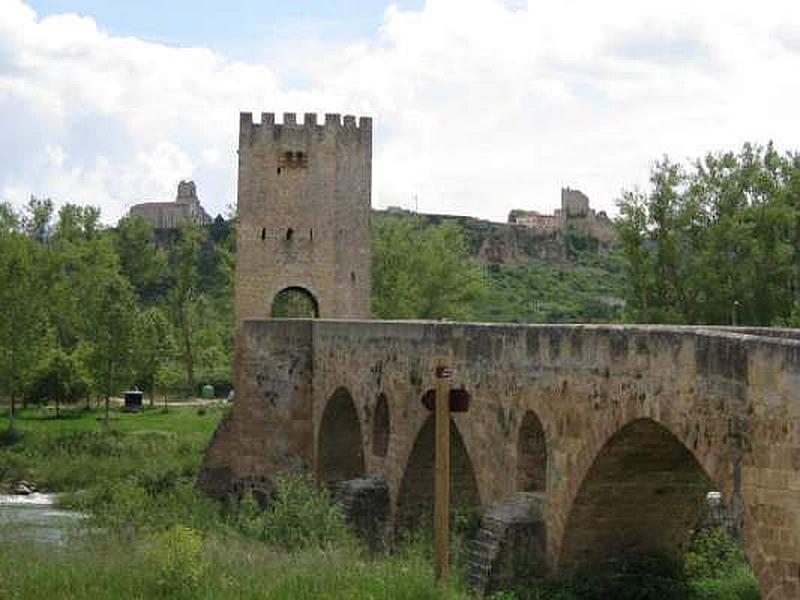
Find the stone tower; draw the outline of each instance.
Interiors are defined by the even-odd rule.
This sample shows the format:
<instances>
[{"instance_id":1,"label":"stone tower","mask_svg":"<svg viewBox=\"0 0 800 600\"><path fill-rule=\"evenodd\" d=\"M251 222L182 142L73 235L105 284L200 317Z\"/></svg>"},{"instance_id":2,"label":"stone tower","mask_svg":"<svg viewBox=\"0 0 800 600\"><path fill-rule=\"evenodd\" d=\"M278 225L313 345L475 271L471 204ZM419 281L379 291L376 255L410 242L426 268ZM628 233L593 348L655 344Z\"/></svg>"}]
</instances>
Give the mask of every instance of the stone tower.
<instances>
[{"instance_id":1,"label":"stone tower","mask_svg":"<svg viewBox=\"0 0 800 600\"><path fill-rule=\"evenodd\" d=\"M276 124L273 113L262 113L260 124L253 121L251 112L240 115L238 190L238 214L239 218L235 302L237 320L269 317L276 297L288 290L302 293L312 302L317 316L325 318L370 318L370 219L371 197L371 119L362 117L356 122L355 117L326 114L324 124L317 124L316 114L306 114L302 124L297 123L295 113L284 113L283 124Z\"/></svg>"}]
</instances>

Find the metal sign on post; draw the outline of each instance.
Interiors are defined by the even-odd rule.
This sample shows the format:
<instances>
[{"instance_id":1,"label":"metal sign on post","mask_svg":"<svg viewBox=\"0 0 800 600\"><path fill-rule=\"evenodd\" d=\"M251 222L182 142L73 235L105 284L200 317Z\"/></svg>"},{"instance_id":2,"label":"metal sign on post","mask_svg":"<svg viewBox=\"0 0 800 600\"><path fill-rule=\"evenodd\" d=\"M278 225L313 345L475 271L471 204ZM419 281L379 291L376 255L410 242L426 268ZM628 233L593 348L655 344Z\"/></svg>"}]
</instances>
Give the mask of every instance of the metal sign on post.
<instances>
[{"instance_id":1,"label":"metal sign on post","mask_svg":"<svg viewBox=\"0 0 800 600\"><path fill-rule=\"evenodd\" d=\"M450 388L449 380L453 373L452 367L439 363L435 370L436 377L435 394L435 470L434 493L434 535L435 577L437 583L442 583L447 580L449 553L449 521L450 487Z\"/></svg>"}]
</instances>

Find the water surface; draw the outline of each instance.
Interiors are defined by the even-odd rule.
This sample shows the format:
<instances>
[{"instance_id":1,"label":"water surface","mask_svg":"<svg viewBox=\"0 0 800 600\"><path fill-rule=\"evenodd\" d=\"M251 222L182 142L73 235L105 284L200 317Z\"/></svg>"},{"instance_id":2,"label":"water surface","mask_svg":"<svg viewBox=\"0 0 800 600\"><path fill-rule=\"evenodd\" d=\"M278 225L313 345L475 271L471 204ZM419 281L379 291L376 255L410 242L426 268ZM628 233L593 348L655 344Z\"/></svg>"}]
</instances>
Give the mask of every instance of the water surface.
<instances>
[{"instance_id":1,"label":"water surface","mask_svg":"<svg viewBox=\"0 0 800 600\"><path fill-rule=\"evenodd\" d=\"M62 545L66 544L75 527L85 516L79 512L55 507L56 496L52 494L33 493L29 495L6 495L0 494L0 538L4 541L25 541L38 543Z\"/></svg>"}]
</instances>

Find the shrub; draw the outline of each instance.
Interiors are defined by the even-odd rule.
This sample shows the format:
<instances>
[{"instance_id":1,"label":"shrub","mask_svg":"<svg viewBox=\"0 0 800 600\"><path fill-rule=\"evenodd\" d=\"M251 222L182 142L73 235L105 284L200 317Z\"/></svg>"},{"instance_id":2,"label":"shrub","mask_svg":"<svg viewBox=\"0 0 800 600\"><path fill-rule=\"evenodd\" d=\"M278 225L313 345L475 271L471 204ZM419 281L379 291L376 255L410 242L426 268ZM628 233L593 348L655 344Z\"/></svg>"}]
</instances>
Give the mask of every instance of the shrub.
<instances>
[{"instance_id":1,"label":"shrub","mask_svg":"<svg viewBox=\"0 0 800 600\"><path fill-rule=\"evenodd\" d=\"M154 535L146 552L148 559L158 576L158 584L166 594L178 596L193 595L197 588L207 568L207 564L203 556L203 543L202 538L198 532L182 525L174 525L173 527Z\"/></svg>"},{"instance_id":2,"label":"shrub","mask_svg":"<svg viewBox=\"0 0 800 600\"><path fill-rule=\"evenodd\" d=\"M117 534L131 534L138 530L159 531L176 524L198 529L211 529L220 524L217 506L197 489L192 481L167 471L160 473L143 474L144 480L132 476L118 481L102 482L80 497L75 507L90 513L94 524Z\"/></svg>"},{"instance_id":3,"label":"shrub","mask_svg":"<svg viewBox=\"0 0 800 600\"><path fill-rule=\"evenodd\" d=\"M261 509L251 492L245 492L233 517L235 527L245 535L277 545L287 549L295 549L309 547L324 547L338 541L345 541L348 536L343 516L337 506L332 503L327 493L318 487L310 476L297 474L284 474L276 477L274 481L274 491L265 510Z\"/></svg>"},{"instance_id":4,"label":"shrub","mask_svg":"<svg viewBox=\"0 0 800 600\"><path fill-rule=\"evenodd\" d=\"M749 567L744 566L736 570L725 577L718 579L702 579L691 582L693 595L697 600L759 600L760 594L758 583Z\"/></svg>"},{"instance_id":5,"label":"shrub","mask_svg":"<svg viewBox=\"0 0 800 600\"><path fill-rule=\"evenodd\" d=\"M744 554L733 538L722 528L703 529L694 536L687 551L684 556L683 563L684 572L689 579L700 579L719 578L727 575L734 570L746 564Z\"/></svg>"},{"instance_id":6,"label":"shrub","mask_svg":"<svg viewBox=\"0 0 800 600\"><path fill-rule=\"evenodd\" d=\"M759 596L758 583L747 562L743 551L724 528L712 528L699 531L693 538L683 560L683 570L690 583L694 598L702 600L757 600Z\"/></svg>"}]
</instances>

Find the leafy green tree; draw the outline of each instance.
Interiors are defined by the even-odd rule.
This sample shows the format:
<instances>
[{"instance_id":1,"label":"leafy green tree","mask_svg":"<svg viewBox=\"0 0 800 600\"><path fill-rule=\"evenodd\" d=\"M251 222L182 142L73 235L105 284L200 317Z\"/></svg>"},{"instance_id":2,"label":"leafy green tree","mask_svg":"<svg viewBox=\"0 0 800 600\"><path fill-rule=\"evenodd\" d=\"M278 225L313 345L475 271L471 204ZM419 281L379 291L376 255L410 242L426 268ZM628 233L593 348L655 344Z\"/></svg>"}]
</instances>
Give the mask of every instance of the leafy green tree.
<instances>
[{"instance_id":1,"label":"leafy green tree","mask_svg":"<svg viewBox=\"0 0 800 600\"><path fill-rule=\"evenodd\" d=\"M133 350L134 379L138 387L149 395L152 406L154 401L159 367L166 361L168 361L173 353L172 335L169 321L162 310L154 307L141 309L137 312L134 327Z\"/></svg>"},{"instance_id":2,"label":"leafy green tree","mask_svg":"<svg viewBox=\"0 0 800 600\"><path fill-rule=\"evenodd\" d=\"M130 282L140 299L147 304L153 304L163 300L168 284L168 269L166 252L158 247L154 240L154 233L150 224L140 217L123 217L118 223L114 237L114 245L120 260L122 272Z\"/></svg>"},{"instance_id":3,"label":"leafy green tree","mask_svg":"<svg viewBox=\"0 0 800 600\"><path fill-rule=\"evenodd\" d=\"M173 283L168 296L173 322L178 335L180 351L186 375L187 391L191 393L195 388L195 353L194 336L196 324L194 306L197 298L199 281L197 265L197 260L203 235L199 228L192 226L181 227L179 239L173 248L170 259L173 269Z\"/></svg>"},{"instance_id":4,"label":"leafy green tree","mask_svg":"<svg viewBox=\"0 0 800 600\"><path fill-rule=\"evenodd\" d=\"M9 202L0 202L0 233L8 233L14 231L18 231L21 223L19 215L17 213Z\"/></svg>"},{"instance_id":5,"label":"leafy green tree","mask_svg":"<svg viewBox=\"0 0 800 600\"><path fill-rule=\"evenodd\" d=\"M95 351L90 364L94 379L102 396L105 400L106 422L108 422L110 396L120 392L122 387L130 385L133 373L133 343L135 310L134 296L129 284L122 276L116 274L103 281L98 282L92 319L93 324L91 338Z\"/></svg>"},{"instance_id":6,"label":"leafy green tree","mask_svg":"<svg viewBox=\"0 0 800 600\"><path fill-rule=\"evenodd\" d=\"M100 209L90 206L80 206L68 203L64 205L59 209L58 218L52 233L53 239L66 241L75 243L81 240L91 239L98 231L100 214Z\"/></svg>"},{"instance_id":7,"label":"leafy green tree","mask_svg":"<svg viewBox=\"0 0 800 600\"><path fill-rule=\"evenodd\" d=\"M37 260L38 250L33 242L15 231L0 231L0 280L7 283L0 286L0 380L10 399L11 428L13 427L16 410L16 402L22 391L26 375L44 347L46 321L43 300L43 291L38 281Z\"/></svg>"},{"instance_id":8,"label":"leafy green tree","mask_svg":"<svg viewBox=\"0 0 800 600\"><path fill-rule=\"evenodd\" d=\"M624 193L619 203L621 215L618 224L623 254L628 262L627 305L630 319L648 322L769 325L788 318L798 294L800 243L800 159L794 154L781 155L770 145L764 148L747 144L737 153L710 154L686 168L665 159L654 166L649 192Z\"/></svg>"},{"instance_id":9,"label":"leafy green tree","mask_svg":"<svg viewBox=\"0 0 800 600\"><path fill-rule=\"evenodd\" d=\"M22 220L23 227L28 237L42 244L48 241L51 233L54 210L54 206L52 200L48 198L41 199L31 196L29 201L25 209L25 214Z\"/></svg>"},{"instance_id":10,"label":"leafy green tree","mask_svg":"<svg viewBox=\"0 0 800 600\"><path fill-rule=\"evenodd\" d=\"M426 226L414 218L387 216L374 219L372 263L373 314L381 318L417 318L466 320L472 316L486 294L486 280L480 266L469 257L463 234L458 225L449 222Z\"/></svg>"},{"instance_id":11,"label":"leafy green tree","mask_svg":"<svg viewBox=\"0 0 800 600\"><path fill-rule=\"evenodd\" d=\"M60 402L74 403L88 395L89 382L82 365L70 355L59 348L51 349L34 371L29 385L28 394L32 400L40 402L51 400L55 402L56 410L56 418L60 417Z\"/></svg>"}]
</instances>

